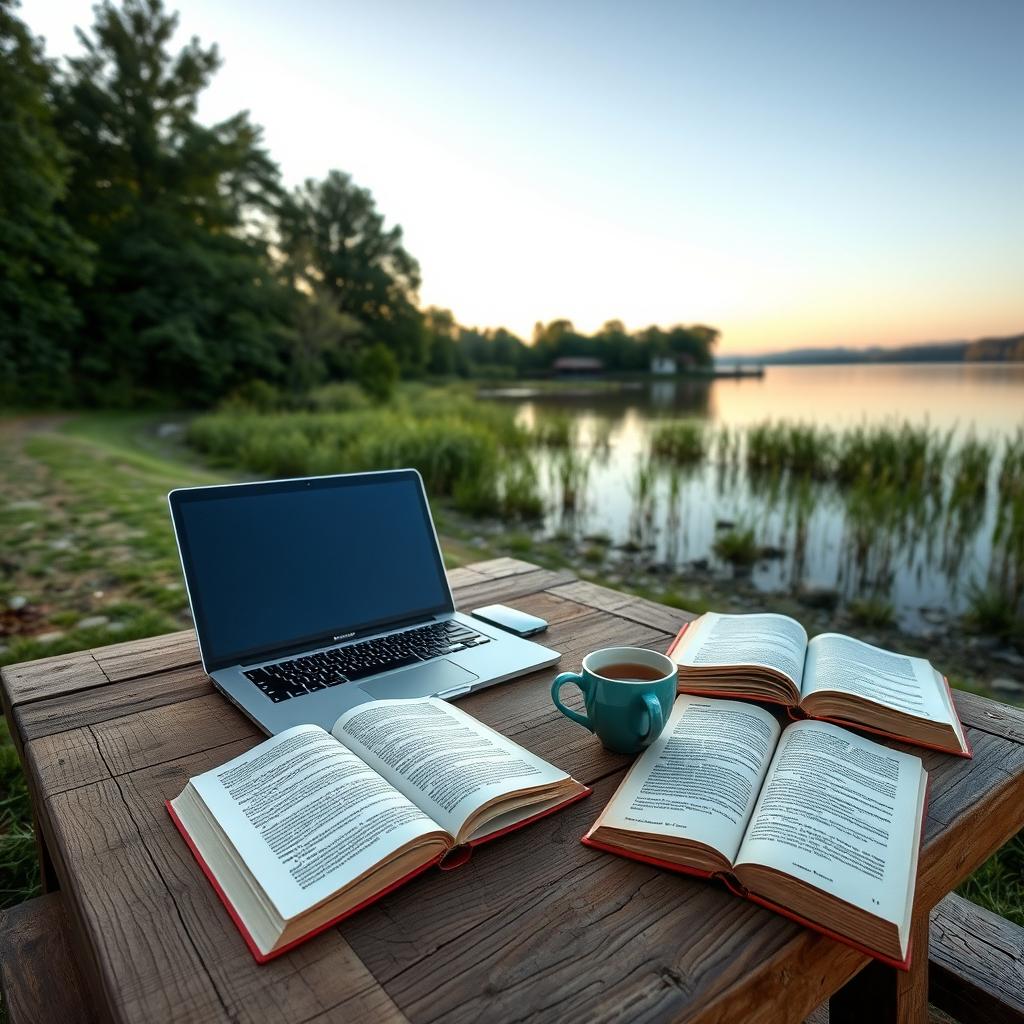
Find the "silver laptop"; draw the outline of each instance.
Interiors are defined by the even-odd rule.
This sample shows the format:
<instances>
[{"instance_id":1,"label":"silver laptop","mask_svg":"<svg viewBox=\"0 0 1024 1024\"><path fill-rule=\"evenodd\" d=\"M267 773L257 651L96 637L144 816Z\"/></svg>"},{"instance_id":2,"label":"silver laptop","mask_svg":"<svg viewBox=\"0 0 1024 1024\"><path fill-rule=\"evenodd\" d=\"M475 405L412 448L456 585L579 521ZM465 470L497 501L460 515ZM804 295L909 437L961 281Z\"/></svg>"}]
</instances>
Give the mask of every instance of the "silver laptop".
<instances>
[{"instance_id":1,"label":"silver laptop","mask_svg":"<svg viewBox=\"0 0 1024 1024\"><path fill-rule=\"evenodd\" d=\"M456 611L420 475L412 469L173 490L168 498L203 664L219 689L266 732L273 734L298 724L314 723L330 729L343 710L372 699L434 695L451 699L555 663L558 653Z\"/></svg>"}]
</instances>

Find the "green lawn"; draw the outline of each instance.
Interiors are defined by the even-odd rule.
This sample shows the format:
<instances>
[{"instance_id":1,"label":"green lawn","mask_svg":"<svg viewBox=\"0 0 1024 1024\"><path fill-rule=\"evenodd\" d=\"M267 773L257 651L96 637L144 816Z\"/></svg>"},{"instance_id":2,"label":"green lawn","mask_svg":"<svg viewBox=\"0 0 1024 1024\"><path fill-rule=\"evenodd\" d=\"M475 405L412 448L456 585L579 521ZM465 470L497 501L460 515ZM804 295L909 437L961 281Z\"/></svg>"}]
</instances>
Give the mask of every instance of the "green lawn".
<instances>
[{"instance_id":1,"label":"green lawn","mask_svg":"<svg viewBox=\"0 0 1024 1024\"><path fill-rule=\"evenodd\" d=\"M191 624L164 495L173 487L231 479L227 471L213 472L179 443L176 416L97 413L64 417L12 418L0 422L0 459L4 487L0 515L0 536L4 537L0 607L5 636L0 636L0 664L8 664L183 628ZM4 725L0 722L0 907L32 896L38 884L29 803L17 757ZM1024 839L1016 838L979 870L960 890L963 894L1024 926ZM450 565L505 552L549 565L565 559L557 545L537 545L527 533L497 534L483 542L443 506L436 510L446 561ZM693 597L671 594L668 602L691 606Z\"/></svg>"}]
</instances>

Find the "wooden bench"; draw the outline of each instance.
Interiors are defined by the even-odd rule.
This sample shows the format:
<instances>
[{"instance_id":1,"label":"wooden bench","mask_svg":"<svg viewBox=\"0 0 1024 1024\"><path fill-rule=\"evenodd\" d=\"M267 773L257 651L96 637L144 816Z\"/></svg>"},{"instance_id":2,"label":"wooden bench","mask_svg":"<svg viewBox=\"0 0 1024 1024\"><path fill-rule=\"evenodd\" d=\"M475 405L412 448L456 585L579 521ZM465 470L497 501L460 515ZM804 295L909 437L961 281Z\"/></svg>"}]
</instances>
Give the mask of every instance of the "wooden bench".
<instances>
[{"instance_id":1,"label":"wooden bench","mask_svg":"<svg viewBox=\"0 0 1024 1024\"><path fill-rule=\"evenodd\" d=\"M929 935L929 1000L963 1024L1004 1024L1024 1022L1024 928L1002 918L955 894L949 894L931 912Z\"/></svg>"},{"instance_id":2,"label":"wooden bench","mask_svg":"<svg viewBox=\"0 0 1024 1024\"><path fill-rule=\"evenodd\" d=\"M0 985L9 1024L32 1024L43 1021L58 1021L62 1024L93 1024L95 1018L89 1007L87 996L68 944L68 926L60 893L50 893L0 912Z\"/></svg>"}]
</instances>

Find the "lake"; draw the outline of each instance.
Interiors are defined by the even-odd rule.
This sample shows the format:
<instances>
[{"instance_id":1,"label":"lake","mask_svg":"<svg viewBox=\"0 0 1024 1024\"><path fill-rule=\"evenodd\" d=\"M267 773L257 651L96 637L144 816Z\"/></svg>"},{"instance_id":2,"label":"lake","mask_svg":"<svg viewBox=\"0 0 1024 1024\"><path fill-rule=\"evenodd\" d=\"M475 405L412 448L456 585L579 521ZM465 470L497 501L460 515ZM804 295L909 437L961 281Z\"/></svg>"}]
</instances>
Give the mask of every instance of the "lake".
<instances>
[{"instance_id":1,"label":"lake","mask_svg":"<svg viewBox=\"0 0 1024 1024\"><path fill-rule=\"evenodd\" d=\"M841 603L866 596L891 605L901 629L922 633L967 609L973 592L990 587L994 574L1004 573L1005 552L992 545L997 516L997 474L1004 445L1024 426L1024 364L901 364L843 366L767 367L762 379L668 380L635 385L613 392L567 382L565 395L516 387L495 395L516 405L518 421L531 429L557 416L571 416L575 429L571 451L542 450L534 457L549 510L543 533L585 546L596 567L677 575L683 581L706 578L722 581L738 576L764 593L833 592ZM949 433L951 454L969 437L991 441L995 452L983 490L972 503L953 503L950 478L937 492L916 494L901 487L864 496L832 483L748 471L743 458L724 459L713 452L695 466L673 467L650 457L651 438L659 423L671 419L702 420L714 433L774 421L800 422L840 430L867 424L909 422ZM751 529L765 556L743 570L715 553L716 538L734 528ZM573 508L564 500L567 456L579 498ZM1014 563L1010 572L1018 581L1024 567Z\"/></svg>"}]
</instances>

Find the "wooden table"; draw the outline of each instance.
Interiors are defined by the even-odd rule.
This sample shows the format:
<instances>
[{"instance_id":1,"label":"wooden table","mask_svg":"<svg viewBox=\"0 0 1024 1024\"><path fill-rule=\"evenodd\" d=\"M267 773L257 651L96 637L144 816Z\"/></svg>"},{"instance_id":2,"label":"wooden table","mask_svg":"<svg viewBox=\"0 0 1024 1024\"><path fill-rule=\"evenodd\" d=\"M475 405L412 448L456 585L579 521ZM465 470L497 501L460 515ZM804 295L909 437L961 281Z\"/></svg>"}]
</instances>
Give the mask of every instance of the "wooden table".
<instances>
[{"instance_id":1,"label":"wooden table","mask_svg":"<svg viewBox=\"0 0 1024 1024\"><path fill-rule=\"evenodd\" d=\"M75 950L100 1016L119 1021L428 1021L585 1020L799 1021L831 996L831 1020L922 1021L926 1014L928 910L1024 824L1024 713L966 693L954 694L976 754L972 762L925 751L931 784L927 829L918 882L913 971L891 971L840 945L731 895L725 889L586 848L578 841L622 778L629 759L605 752L593 737L555 712L548 697L553 668L472 696L459 706L595 787L591 798L476 853L467 867L422 878L278 960L259 968L168 818L162 801L179 793L187 779L246 750L262 738L254 726L214 690L201 668L190 631L6 668L3 673L3 703L26 766L40 833L46 885L62 889ZM449 573L460 607L504 601L550 620L546 643L563 652L561 668L576 668L587 651L616 643L663 649L688 614L513 559L497 559Z\"/></svg>"}]
</instances>

